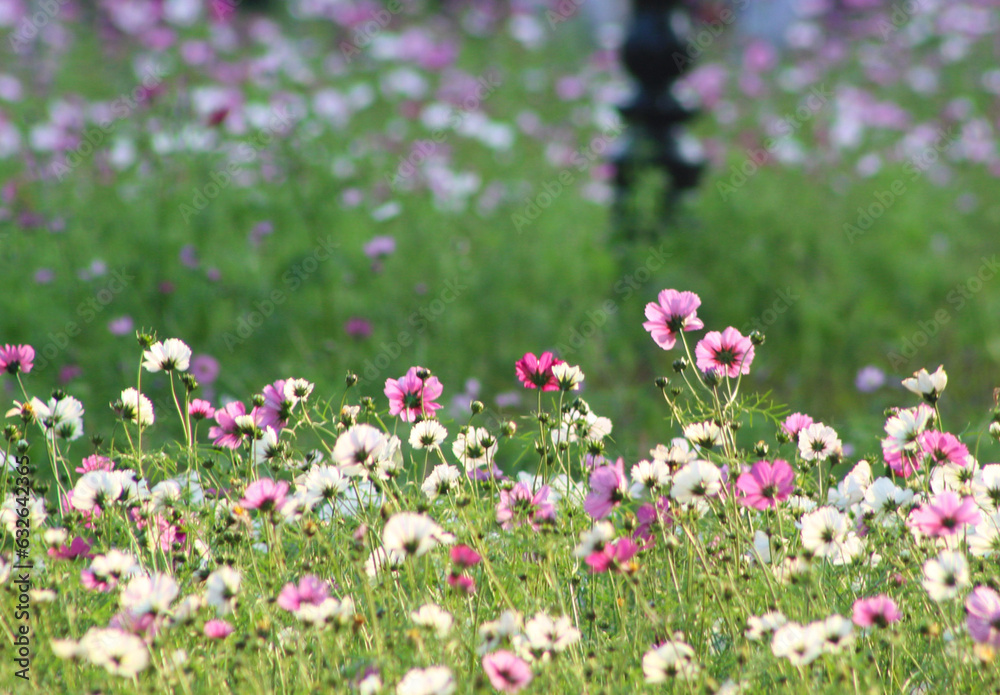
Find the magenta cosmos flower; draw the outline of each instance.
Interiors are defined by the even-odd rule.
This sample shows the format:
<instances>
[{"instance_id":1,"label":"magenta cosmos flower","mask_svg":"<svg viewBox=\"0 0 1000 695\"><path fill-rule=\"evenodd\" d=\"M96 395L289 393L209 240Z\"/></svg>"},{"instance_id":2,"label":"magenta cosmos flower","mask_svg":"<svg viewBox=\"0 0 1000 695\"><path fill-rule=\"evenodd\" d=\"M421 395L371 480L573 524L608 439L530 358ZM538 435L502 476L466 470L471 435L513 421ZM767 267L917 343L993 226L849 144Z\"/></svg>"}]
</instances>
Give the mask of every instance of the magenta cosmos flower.
<instances>
[{"instance_id":1,"label":"magenta cosmos flower","mask_svg":"<svg viewBox=\"0 0 1000 695\"><path fill-rule=\"evenodd\" d=\"M505 649L485 655L482 660L482 665L493 687L502 692L509 693L516 693L526 686L533 678L532 670L528 663Z\"/></svg>"},{"instance_id":2,"label":"magenta cosmos flower","mask_svg":"<svg viewBox=\"0 0 1000 695\"><path fill-rule=\"evenodd\" d=\"M232 402L215 411L214 418L218 424L210 428L208 436L213 439L213 445L233 449L238 449L248 435L252 436L253 430L261 428L261 409L255 408L248 414L242 402Z\"/></svg>"},{"instance_id":3,"label":"magenta cosmos flower","mask_svg":"<svg viewBox=\"0 0 1000 695\"><path fill-rule=\"evenodd\" d=\"M458 567L463 569L475 566L481 561L481 556L474 550L467 545L461 544L452 548L450 552L450 557L453 563Z\"/></svg>"},{"instance_id":4,"label":"magenta cosmos flower","mask_svg":"<svg viewBox=\"0 0 1000 695\"><path fill-rule=\"evenodd\" d=\"M799 432L814 424L814 420L808 415L800 413L794 413L785 419L781 426L782 429L791 440L797 440Z\"/></svg>"},{"instance_id":5,"label":"magenta cosmos flower","mask_svg":"<svg viewBox=\"0 0 1000 695\"><path fill-rule=\"evenodd\" d=\"M731 326L721 333L714 331L710 332L697 344L695 352L697 367L703 372L714 370L731 378L735 378L742 374L748 374L754 357L754 347L749 337L743 337L738 330Z\"/></svg>"},{"instance_id":6,"label":"magenta cosmos flower","mask_svg":"<svg viewBox=\"0 0 1000 695\"><path fill-rule=\"evenodd\" d=\"M206 622L204 629L204 633L206 637L213 639L223 639L231 634L234 630L233 626L224 620L220 619L213 619Z\"/></svg>"},{"instance_id":7,"label":"magenta cosmos flower","mask_svg":"<svg viewBox=\"0 0 1000 695\"><path fill-rule=\"evenodd\" d=\"M645 308L646 321L643 326L651 335L656 344L665 350L673 349L679 332L702 329L705 325L695 314L701 302L697 295L690 291L681 292L671 289L665 289L658 294L658 302L649 302Z\"/></svg>"},{"instance_id":8,"label":"magenta cosmos flower","mask_svg":"<svg viewBox=\"0 0 1000 695\"><path fill-rule=\"evenodd\" d=\"M626 499L627 483L623 468L624 463L622 458L618 458L614 465L606 465L598 467L591 473L589 482L591 490L584 502L584 509L592 518L601 519L609 515L611 511Z\"/></svg>"},{"instance_id":9,"label":"magenta cosmos flower","mask_svg":"<svg viewBox=\"0 0 1000 695\"><path fill-rule=\"evenodd\" d=\"M601 573L613 569L629 574L634 574L638 569L638 565L630 561L639 552L640 546L628 537L619 539L612 543L605 544L603 548L588 555L585 561L594 573Z\"/></svg>"},{"instance_id":10,"label":"magenta cosmos flower","mask_svg":"<svg viewBox=\"0 0 1000 695\"><path fill-rule=\"evenodd\" d=\"M268 478L263 478L252 483L248 486L240 505L246 509L258 509L264 512L275 510L280 510L284 503L290 485L283 481L277 482Z\"/></svg>"},{"instance_id":11,"label":"magenta cosmos flower","mask_svg":"<svg viewBox=\"0 0 1000 695\"><path fill-rule=\"evenodd\" d=\"M320 605L328 596L329 587L327 583L312 575L304 575L297 585L290 582L284 586L277 599L277 605L287 611L292 612L297 612L302 604Z\"/></svg>"},{"instance_id":12,"label":"magenta cosmos flower","mask_svg":"<svg viewBox=\"0 0 1000 695\"><path fill-rule=\"evenodd\" d=\"M966 465L969 455L969 449L952 434L931 430L920 433L917 440L922 452L930 458L930 463L942 465L950 463L962 467Z\"/></svg>"},{"instance_id":13,"label":"magenta cosmos flower","mask_svg":"<svg viewBox=\"0 0 1000 695\"><path fill-rule=\"evenodd\" d=\"M855 624L861 627L885 627L900 620L902 616L895 602L888 596L882 594L857 600L853 605L853 614L852 619Z\"/></svg>"},{"instance_id":14,"label":"magenta cosmos flower","mask_svg":"<svg viewBox=\"0 0 1000 695\"><path fill-rule=\"evenodd\" d=\"M1000 596L994 590L984 586L977 586L966 600L967 620L967 626L970 634L976 642L988 644L996 648L1000 648Z\"/></svg>"},{"instance_id":15,"label":"magenta cosmos flower","mask_svg":"<svg viewBox=\"0 0 1000 695\"><path fill-rule=\"evenodd\" d=\"M926 536L934 538L952 535L959 532L964 525L977 525L981 519L980 513L972 497L962 498L953 491L943 491L924 504L910 513L907 524Z\"/></svg>"},{"instance_id":16,"label":"magenta cosmos flower","mask_svg":"<svg viewBox=\"0 0 1000 695\"><path fill-rule=\"evenodd\" d=\"M771 463L764 461L759 461L752 466L749 472L743 473L737 479L736 487L743 495L739 500L740 504L760 510L768 508L776 509L779 502L786 500L794 489L794 473L790 465L784 460L778 459Z\"/></svg>"},{"instance_id":17,"label":"magenta cosmos flower","mask_svg":"<svg viewBox=\"0 0 1000 695\"><path fill-rule=\"evenodd\" d=\"M386 379L384 394L389 398L391 415L397 415L406 422L415 422L418 416L426 418L433 418L436 411L442 407L439 403L433 402L443 393L443 387L437 378L433 376L422 378L417 373L428 373L424 368L416 366L410 368L405 375L397 379Z\"/></svg>"},{"instance_id":18,"label":"magenta cosmos flower","mask_svg":"<svg viewBox=\"0 0 1000 695\"><path fill-rule=\"evenodd\" d=\"M500 501L496 507L496 519L503 529L507 530L525 524L530 524L534 530L538 530L540 521L553 518L554 512L554 503L547 501L550 490L549 486L542 486L536 493L532 494L531 489L519 482L514 484L512 490L500 490Z\"/></svg>"},{"instance_id":19,"label":"magenta cosmos flower","mask_svg":"<svg viewBox=\"0 0 1000 695\"><path fill-rule=\"evenodd\" d=\"M35 350L29 345L18 345L14 346L7 344L0 348L0 370L13 374L20 372L26 373L30 372L33 366L33 361L35 357Z\"/></svg>"},{"instance_id":20,"label":"magenta cosmos flower","mask_svg":"<svg viewBox=\"0 0 1000 695\"><path fill-rule=\"evenodd\" d=\"M271 384L265 386L262 392L264 403L259 409L260 413L259 426L263 429L270 427L279 432L286 426L294 403L284 395L285 379L280 379Z\"/></svg>"},{"instance_id":21,"label":"magenta cosmos flower","mask_svg":"<svg viewBox=\"0 0 1000 695\"><path fill-rule=\"evenodd\" d=\"M539 388L544 391L554 391L559 389L558 381L552 371L552 367L563 362L550 352L544 352L537 357L532 353L526 353L515 365L517 377L523 384L525 388Z\"/></svg>"}]
</instances>

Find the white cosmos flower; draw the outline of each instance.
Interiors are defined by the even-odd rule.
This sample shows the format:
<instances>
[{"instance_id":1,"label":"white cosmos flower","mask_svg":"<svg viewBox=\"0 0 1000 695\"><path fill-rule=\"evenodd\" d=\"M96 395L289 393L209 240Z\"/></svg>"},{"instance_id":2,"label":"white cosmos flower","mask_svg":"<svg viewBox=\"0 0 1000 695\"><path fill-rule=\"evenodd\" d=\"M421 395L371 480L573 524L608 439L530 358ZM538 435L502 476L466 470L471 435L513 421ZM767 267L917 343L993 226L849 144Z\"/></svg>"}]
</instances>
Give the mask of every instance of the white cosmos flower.
<instances>
[{"instance_id":1,"label":"white cosmos flower","mask_svg":"<svg viewBox=\"0 0 1000 695\"><path fill-rule=\"evenodd\" d=\"M21 505L17 497L12 492L0 507L0 524L7 528L12 537L16 534L18 525L17 520L25 518L20 516ZM31 529L41 528L48 516L45 510L45 502L44 498L29 495L27 506Z\"/></svg>"},{"instance_id":2,"label":"white cosmos flower","mask_svg":"<svg viewBox=\"0 0 1000 695\"><path fill-rule=\"evenodd\" d=\"M455 456L468 470L482 466L489 468L497 450L498 446L496 439L486 428L468 427L459 432L453 444L452 450Z\"/></svg>"},{"instance_id":3,"label":"white cosmos flower","mask_svg":"<svg viewBox=\"0 0 1000 695\"><path fill-rule=\"evenodd\" d=\"M111 549L106 554L97 556L92 560L89 570L98 578L105 580L111 579L115 582L125 577L140 573L141 568L133 555L121 551L117 549Z\"/></svg>"},{"instance_id":4,"label":"white cosmos flower","mask_svg":"<svg viewBox=\"0 0 1000 695\"><path fill-rule=\"evenodd\" d=\"M585 377L579 366L573 366L563 362L552 366L552 373L559 385L560 390L565 391L574 391L578 390Z\"/></svg>"},{"instance_id":5,"label":"white cosmos flower","mask_svg":"<svg viewBox=\"0 0 1000 695\"><path fill-rule=\"evenodd\" d=\"M836 488L828 490L828 502L843 511L856 504L860 503L864 498L866 491L872 482L872 473L870 465L867 460L861 460L839 484Z\"/></svg>"},{"instance_id":6,"label":"white cosmos flower","mask_svg":"<svg viewBox=\"0 0 1000 695\"><path fill-rule=\"evenodd\" d=\"M241 580L241 574L230 566L224 566L211 573L206 581L206 603L216 609L218 616L227 615L235 610L237 595L239 591Z\"/></svg>"},{"instance_id":7,"label":"white cosmos flower","mask_svg":"<svg viewBox=\"0 0 1000 695\"><path fill-rule=\"evenodd\" d=\"M751 616L747 621L747 626L745 634L748 639L754 641L759 641L766 634L772 633L787 623L788 621L785 615L779 611L771 611L760 616Z\"/></svg>"},{"instance_id":8,"label":"white cosmos flower","mask_svg":"<svg viewBox=\"0 0 1000 695\"><path fill-rule=\"evenodd\" d=\"M279 435L272 427L268 426L264 430L261 438L253 440L251 446L256 464L260 465L274 460L280 458L283 452L283 446L279 439Z\"/></svg>"},{"instance_id":9,"label":"white cosmos flower","mask_svg":"<svg viewBox=\"0 0 1000 695\"><path fill-rule=\"evenodd\" d=\"M333 450L334 461L341 466L342 472L347 475L356 476L363 475L374 467L378 455L385 443L385 434L371 425L361 423L353 426L339 436Z\"/></svg>"},{"instance_id":10,"label":"white cosmos flower","mask_svg":"<svg viewBox=\"0 0 1000 695\"><path fill-rule=\"evenodd\" d=\"M120 401L122 406L121 417L132 422L144 427L152 425L155 419L152 403L145 395L141 394L134 388L129 387L121 393Z\"/></svg>"},{"instance_id":11,"label":"white cosmos flower","mask_svg":"<svg viewBox=\"0 0 1000 695\"><path fill-rule=\"evenodd\" d=\"M822 461L832 457L842 455L842 443L834 429L819 422L810 425L799 432L798 439L799 453L802 459L807 461L816 460Z\"/></svg>"},{"instance_id":12,"label":"white cosmos flower","mask_svg":"<svg viewBox=\"0 0 1000 695\"><path fill-rule=\"evenodd\" d=\"M7 412L7 417L21 414L22 408L34 414L36 421L46 430L46 434L53 433L58 437L70 441L77 439L83 435L83 415L85 411L81 402L72 396L65 396L57 401L54 397L45 403L36 398L32 398L29 402Z\"/></svg>"},{"instance_id":13,"label":"white cosmos flower","mask_svg":"<svg viewBox=\"0 0 1000 695\"><path fill-rule=\"evenodd\" d=\"M390 435L385 441L384 445L377 454L374 470L375 477L380 480L388 480L397 476L403 468L403 460L401 442L395 435Z\"/></svg>"},{"instance_id":14,"label":"white cosmos flower","mask_svg":"<svg viewBox=\"0 0 1000 695\"><path fill-rule=\"evenodd\" d=\"M314 384L304 379L298 378L293 379L287 379L283 387L283 395L286 400L290 401L293 405L301 401L307 400L314 388Z\"/></svg>"},{"instance_id":15,"label":"white cosmos flower","mask_svg":"<svg viewBox=\"0 0 1000 695\"><path fill-rule=\"evenodd\" d=\"M603 520L595 523L591 529L581 532L580 537L580 542L576 547L573 552L574 557L583 559L598 551L602 550L606 544L610 543L615 537L615 530L613 524L609 521Z\"/></svg>"},{"instance_id":16,"label":"white cosmos flower","mask_svg":"<svg viewBox=\"0 0 1000 695\"><path fill-rule=\"evenodd\" d=\"M422 606L410 614L412 620L417 626L431 630L440 638L444 638L448 636L454 624L454 619L452 615L438 605L431 603Z\"/></svg>"},{"instance_id":17,"label":"white cosmos flower","mask_svg":"<svg viewBox=\"0 0 1000 695\"><path fill-rule=\"evenodd\" d=\"M840 552L839 548L846 540L850 526L846 516L834 508L826 506L804 515L801 521L801 531L803 547L818 557L834 557Z\"/></svg>"},{"instance_id":18,"label":"white cosmos flower","mask_svg":"<svg viewBox=\"0 0 1000 695\"><path fill-rule=\"evenodd\" d=\"M164 614L168 612L171 602L177 597L179 590L177 583L170 575L159 573L151 575L145 574L132 577L127 586L120 596L121 607L139 617L148 613L157 614Z\"/></svg>"},{"instance_id":19,"label":"white cosmos flower","mask_svg":"<svg viewBox=\"0 0 1000 695\"><path fill-rule=\"evenodd\" d=\"M574 627L571 619L567 616L554 618L545 613L538 613L525 624L523 634L531 650L536 654L547 652L561 653L581 639L581 632Z\"/></svg>"},{"instance_id":20,"label":"white cosmos flower","mask_svg":"<svg viewBox=\"0 0 1000 695\"><path fill-rule=\"evenodd\" d=\"M551 432L553 443L557 445L561 442L574 443L580 441L586 443L599 442L612 433L613 425L609 418L599 416L592 412L587 404L581 400L579 408L573 408L564 414L559 427Z\"/></svg>"},{"instance_id":21,"label":"white cosmos flower","mask_svg":"<svg viewBox=\"0 0 1000 695\"><path fill-rule=\"evenodd\" d=\"M993 463L982 467L979 472L975 475L971 484L972 493L977 504L985 511L989 513L994 513L1000 510L1000 464Z\"/></svg>"},{"instance_id":22,"label":"white cosmos flower","mask_svg":"<svg viewBox=\"0 0 1000 695\"><path fill-rule=\"evenodd\" d=\"M396 691L397 695L451 695L455 692L456 684L450 669L444 666L432 666L427 668L414 668L407 672L397 686Z\"/></svg>"},{"instance_id":23,"label":"white cosmos flower","mask_svg":"<svg viewBox=\"0 0 1000 695\"><path fill-rule=\"evenodd\" d=\"M91 511L96 507L104 509L118 500L123 496L124 490L121 476L116 471L94 470L86 473L79 479L73 489L71 502L74 508L81 511Z\"/></svg>"},{"instance_id":24,"label":"white cosmos flower","mask_svg":"<svg viewBox=\"0 0 1000 695\"><path fill-rule=\"evenodd\" d=\"M631 468L632 485L630 489L630 494L633 499L645 499L654 498L669 486L671 481L671 470L666 461L655 459L653 461L641 460Z\"/></svg>"},{"instance_id":25,"label":"white cosmos flower","mask_svg":"<svg viewBox=\"0 0 1000 695\"><path fill-rule=\"evenodd\" d=\"M778 628L774 633L771 646L773 654L778 657L785 657L795 666L808 665L823 653L824 640L819 631L810 629L794 622L789 622Z\"/></svg>"},{"instance_id":26,"label":"white cosmos flower","mask_svg":"<svg viewBox=\"0 0 1000 695\"><path fill-rule=\"evenodd\" d=\"M967 542L970 552L976 557L992 557L1000 553L1000 512L994 512L990 515L986 516L972 529L967 533Z\"/></svg>"},{"instance_id":27,"label":"white cosmos flower","mask_svg":"<svg viewBox=\"0 0 1000 695\"><path fill-rule=\"evenodd\" d=\"M706 502L708 498L718 495L722 488L721 472L718 467L708 461L696 460L688 463L674 475L671 496L681 504L689 504Z\"/></svg>"},{"instance_id":28,"label":"white cosmos flower","mask_svg":"<svg viewBox=\"0 0 1000 695\"><path fill-rule=\"evenodd\" d=\"M452 542L451 534L446 534L442 528L428 516L412 512L400 512L391 517L386 523L382 536L383 546L387 552L397 551L407 556L421 556L442 542Z\"/></svg>"},{"instance_id":29,"label":"white cosmos flower","mask_svg":"<svg viewBox=\"0 0 1000 695\"><path fill-rule=\"evenodd\" d=\"M687 426L683 429L684 436L690 443L702 448L706 448L710 449L722 444L722 432L720 427L713 421L706 421L699 423L694 423Z\"/></svg>"},{"instance_id":30,"label":"white cosmos flower","mask_svg":"<svg viewBox=\"0 0 1000 695\"><path fill-rule=\"evenodd\" d=\"M416 449L425 449L434 450L440 448L440 446L447 438L447 429L435 419L425 419L417 423L412 427L409 439L410 446Z\"/></svg>"},{"instance_id":31,"label":"white cosmos flower","mask_svg":"<svg viewBox=\"0 0 1000 695\"><path fill-rule=\"evenodd\" d=\"M397 550L386 551L385 547L380 547L373 550L366 561L365 566L365 571L369 578L374 579L383 570L395 571L403 566L407 556L402 552Z\"/></svg>"},{"instance_id":32,"label":"white cosmos flower","mask_svg":"<svg viewBox=\"0 0 1000 695\"><path fill-rule=\"evenodd\" d=\"M700 670L693 650L688 644L678 641L667 641L644 653L642 661L642 669L647 683L662 683L670 679L689 680L697 678Z\"/></svg>"},{"instance_id":33,"label":"white cosmos flower","mask_svg":"<svg viewBox=\"0 0 1000 695\"><path fill-rule=\"evenodd\" d=\"M302 603L296 614L299 619L305 623L317 626L321 626L332 623L340 627L348 624L353 618L355 614L355 605L352 598L346 597L342 600L332 597L328 597L319 603Z\"/></svg>"},{"instance_id":34,"label":"white cosmos flower","mask_svg":"<svg viewBox=\"0 0 1000 695\"><path fill-rule=\"evenodd\" d=\"M655 461L661 461L666 464L672 471L680 468L687 463L698 458L697 452L691 449L691 445L687 439L683 438L673 438L669 447L659 443L655 448L650 451L651 458Z\"/></svg>"},{"instance_id":35,"label":"white cosmos flower","mask_svg":"<svg viewBox=\"0 0 1000 695\"><path fill-rule=\"evenodd\" d=\"M958 597L962 589L970 585L970 578L968 564L963 553L954 551L942 551L938 556L927 561L923 566L923 577L922 584L932 600L940 602Z\"/></svg>"},{"instance_id":36,"label":"white cosmos flower","mask_svg":"<svg viewBox=\"0 0 1000 695\"><path fill-rule=\"evenodd\" d=\"M512 610L505 610L497 620L486 622L480 625L478 631L480 642L477 652L481 655L491 652L499 648L504 641L508 640L521 633L523 626L523 618L520 612Z\"/></svg>"},{"instance_id":37,"label":"white cosmos flower","mask_svg":"<svg viewBox=\"0 0 1000 695\"><path fill-rule=\"evenodd\" d=\"M188 371L192 351L182 340L172 338L161 342L154 343L143 355L144 361L142 366L149 372L170 371Z\"/></svg>"},{"instance_id":38,"label":"white cosmos flower","mask_svg":"<svg viewBox=\"0 0 1000 695\"><path fill-rule=\"evenodd\" d=\"M884 450L889 453L915 452L919 446L917 440L921 432L928 428L935 411L927 405L921 405L915 408L900 410L888 419L884 427L887 437L883 442Z\"/></svg>"},{"instance_id":39,"label":"white cosmos flower","mask_svg":"<svg viewBox=\"0 0 1000 695\"><path fill-rule=\"evenodd\" d=\"M834 614L824 620L811 624L809 628L817 631L822 641L823 649L826 653L837 654L853 643L854 635L852 621L838 614Z\"/></svg>"},{"instance_id":40,"label":"white cosmos flower","mask_svg":"<svg viewBox=\"0 0 1000 695\"><path fill-rule=\"evenodd\" d=\"M964 497L974 495L973 488L975 479L978 475L980 470L978 462L974 457L970 455L963 466L953 462L949 462L937 465L931 469L930 484L931 491L936 494L948 490L955 492Z\"/></svg>"},{"instance_id":41,"label":"white cosmos flower","mask_svg":"<svg viewBox=\"0 0 1000 695\"><path fill-rule=\"evenodd\" d=\"M132 679L149 665L149 653L143 640L137 636L115 628L102 628L92 627L80 641L76 652L92 663L106 669L110 674Z\"/></svg>"},{"instance_id":42,"label":"white cosmos flower","mask_svg":"<svg viewBox=\"0 0 1000 695\"><path fill-rule=\"evenodd\" d=\"M461 474L458 468L452 465L443 463L436 466L435 467L421 485L421 489L430 501L434 501L440 496L445 495L452 490L457 489Z\"/></svg>"},{"instance_id":43,"label":"white cosmos flower","mask_svg":"<svg viewBox=\"0 0 1000 695\"><path fill-rule=\"evenodd\" d=\"M935 403L939 396L947 386L947 375L943 368L942 364L933 374L929 374L926 368L922 368L911 377L902 380L902 385L915 394L923 397L931 403Z\"/></svg>"},{"instance_id":44,"label":"white cosmos flower","mask_svg":"<svg viewBox=\"0 0 1000 695\"><path fill-rule=\"evenodd\" d=\"M866 491L861 505L863 511L872 513L876 522L882 525L889 525L902 521L906 513L904 507L913 503L914 491L896 486L890 478L880 477L873 482Z\"/></svg>"},{"instance_id":45,"label":"white cosmos flower","mask_svg":"<svg viewBox=\"0 0 1000 695\"><path fill-rule=\"evenodd\" d=\"M338 467L327 465L318 465L310 469L308 473L301 476L296 480L296 484L310 495L320 500L331 502L339 498L349 488L350 482Z\"/></svg>"}]
</instances>

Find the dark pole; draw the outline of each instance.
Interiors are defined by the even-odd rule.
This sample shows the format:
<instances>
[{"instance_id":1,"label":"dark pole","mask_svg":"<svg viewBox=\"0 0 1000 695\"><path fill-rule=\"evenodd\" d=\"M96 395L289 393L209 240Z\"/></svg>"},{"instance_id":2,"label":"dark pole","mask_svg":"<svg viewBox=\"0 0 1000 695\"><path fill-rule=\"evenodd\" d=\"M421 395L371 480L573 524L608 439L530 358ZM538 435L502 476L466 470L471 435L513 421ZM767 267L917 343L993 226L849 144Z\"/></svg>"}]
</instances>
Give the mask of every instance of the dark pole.
<instances>
[{"instance_id":1,"label":"dark pole","mask_svg":"<svg viewBox=\"0 0 1000 695\"><path fill-rule=\"evenodd\" d=\"M666 171L670 178L670 189L665 193L668 210L672 208L679 194L696 186L705 165L699 144L691 136L684 133L683 124L698 112L681 104L671 92L671 87L693 64L688 41L680 33L689 22L682 0L633 0L633 14L622 52L624 65L637 81L637 92L631 101L619 108L628 126L621 144L612 157L617 169L618 203L632 191L638 172L650 166Z\"/></svg>"}]
</instances>

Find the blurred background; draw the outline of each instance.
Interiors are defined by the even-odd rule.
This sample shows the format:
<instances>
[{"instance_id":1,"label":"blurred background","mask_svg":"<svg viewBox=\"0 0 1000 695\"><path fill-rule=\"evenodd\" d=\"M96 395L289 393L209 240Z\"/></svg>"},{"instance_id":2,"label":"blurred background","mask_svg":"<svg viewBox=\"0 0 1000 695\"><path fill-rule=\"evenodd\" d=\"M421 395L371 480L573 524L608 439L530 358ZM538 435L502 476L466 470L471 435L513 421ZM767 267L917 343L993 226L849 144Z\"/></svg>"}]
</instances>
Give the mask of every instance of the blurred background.
<instances>
[{"instance_id":1,"label":"blurred background","mask_svg":"<svg viewBox=\"0 0 1000 695\"><path fill-rule=\"evenodd\" d=\"M633 7L623 0L500 1L490 0L103 0L0 1L0 343L30 343L39 355L27 387L42 398L59 386L85 403L87 436L111 428L110 403L136 378L139 328L182 339L193 348L200 395L216 403L248 397L279 377L305 377L339 400L348 369L362 377L360 392L380 398L385 379L422 364L442 379L449 416L465 420L471 398L483 400L493 421L527 414L535 400L515 379L514 362L526 352L554 351L588 375L581 397L615 422L616 449L633 460L674 435L653 382L679 354L660 351L642 328L644 306L666 287L699 293L706 330L759 330L767 335L745 384L835 427L858 455L877 451L884 407L912 403L898 381L922 367L945 365L951 380L941 407L950 430L985 424L1000 361L998 233L1000 3L993 0L748 0L687 2L670 22L687 43L665 71L684 67L670 94L699 114L687 122L707 162L698 185L677 198L665 194L670 178L652 168L618 191L611 154L624 148L628 127L617 110L638 88L621 61ZM143 381L164 422L153 437L172 437L167 380ZM20 398L11 379L3 380L7 399Z\"/></svg>"}]
</instances>

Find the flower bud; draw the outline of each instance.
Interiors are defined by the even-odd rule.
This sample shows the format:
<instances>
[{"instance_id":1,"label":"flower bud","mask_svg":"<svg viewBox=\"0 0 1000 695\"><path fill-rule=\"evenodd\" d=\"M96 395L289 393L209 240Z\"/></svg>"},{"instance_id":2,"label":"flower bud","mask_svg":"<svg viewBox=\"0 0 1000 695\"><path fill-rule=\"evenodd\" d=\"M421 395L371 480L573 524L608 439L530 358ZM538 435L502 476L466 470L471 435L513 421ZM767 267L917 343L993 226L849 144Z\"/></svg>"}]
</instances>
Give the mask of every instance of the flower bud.
<instances>
[{"instance_id":1,"label":"flower bud","mask_svg":"<svg viewBox=\"0 0 1000 695\"><path fill-rule=\"evenodd\" d=\"M669 382L669 378L661 376L655 379L654 383L657 388L661 390L665 389Z\"/></svg>"},{"instance_id":2,"label":"flower bud","mask_svg":"<svg viewBox=\"0 0 1000 695\"><path fill-rule=\"evenodd\" d=\"M766 338L764 334L757 330L755 330L750 333L749 337L751 341L754 346L758 347L764 344Z\"/></svg>"},{"instance_id":3,"label":"flower bud","mask_svg":"<svg viewBox=\"0 0 1000 695\"><path fill-rule=\"evenodd\" d=\"M470 404L470 409L474 415L482 413L485 408L484 404L480 401L474 399Z\"/></svg>"},{"instance_id":4,"label":"flower bud","mask_svg":"<svg viewBox=\"0 0 1000 695\"><path fill-rule=\"evenodd\" d=\"M676 360L672 363L672 367L676 373L682 373L689 365L688 361L685 357L681 357Z\"/></svg>"},{"instance_id":5,"label":"flower bud","mask_svg":"<svg viewBox=\"0 0 1000 695\"><path fill-rule=\"evenodd\" d=\"M346 375L345 382L348 389L354 386L358 383L358 377L356 373L348 371Z\"/></svg>"}]
</instances>

